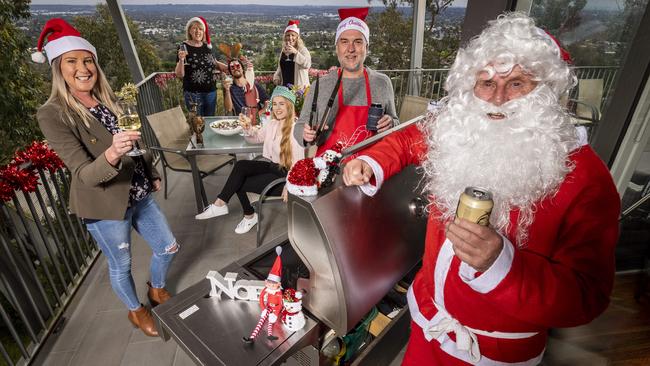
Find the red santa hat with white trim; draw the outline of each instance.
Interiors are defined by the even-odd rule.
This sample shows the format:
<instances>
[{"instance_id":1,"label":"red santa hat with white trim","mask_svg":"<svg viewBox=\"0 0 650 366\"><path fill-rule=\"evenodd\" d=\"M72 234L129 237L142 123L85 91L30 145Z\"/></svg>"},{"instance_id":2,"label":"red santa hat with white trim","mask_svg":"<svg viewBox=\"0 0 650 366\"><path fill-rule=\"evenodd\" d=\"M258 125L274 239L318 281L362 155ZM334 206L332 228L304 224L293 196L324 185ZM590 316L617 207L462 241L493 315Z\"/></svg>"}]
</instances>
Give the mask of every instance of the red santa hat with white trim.
<instances>
[{"instance_id":1,"label":"red santa hat with white trim","mask_svg":"<svg viewBox=\"0 0 650 366\"><path fill-rule=\"evenodd\" d=\"M286 187L289 193L299 196L314 196L318 194L317 177L318 173L313 158L307 158L297 161L289 171L287 175Z\"/></svg>"},{"instance_id":2,"label":"red santa hat with white trim","mask_svg":"<svg viewBox=\"0 0 650 366\"><path fill-rule=\"evenodd\" d=\"M569 65L573 64L570 54L565 48L563 48L558 39L545 29L537 28L537 32L543 37L550 41L556 46L559 57Z\"/></svg>"},{"instance_id":3,"label":"red santa hat with white trim","mask_svg":"<svg viewBox=\"0 0 650 366\"><path fill-rule=\"evenodd\" d=\"M275 251L276 249L277 256L273 265L267 277L267 281L268 280L280 283L281 282L282 270L282 263L280 255L281 255L282 251L282 247L280 246L276 246Z\"/></svg>"},{"instance_id":4,"label":"red santa hat with white trim","mask_svg":"<svg viewBox=\"0 0 650 366\"><path fill-rule=\"evenodd\" d=\"M48 59L50 66L55 58L67 52L77 50L85 50L91 52L97 61L97 53L95 47L82 37L80 33L72 26L64 20L60 18L52 18L47 21L39 37L37 45L37 52L32 53L31 57L34 62L43 63Z\"/></svg>"},{"instance_id":5,"label":"red santa hat with white trim","mask_svg":"<svg viewBox=\"0 0 650 366\"><path fill-rule=\"evenodd\" d=\"M202 24L204 32L204 37L203 41L205 41L207 45L207 47L211 49L212 47L209 31L208 23L207 22L203 17L198 16L196 17L192 17L187 23L185 29L186 33L188 32L190 27L192 23L197 22L201 24Z\"/></svg>"},{"instance_id":6,"label":"red santa hat with white trim","mask_svg":"<svg viewBox=\"0 0 650 366\"><path fill-rule=\"evenodd\" d=\"M289 31L296 32L294 33L300 34L300 30L298 26L300 24L300 20L289 20L284 32L285 33Z\"/></svg>"},{"instance_id":7,"label":"red santa hat with white trim","mask_svg":"<svg viewBox=\"0 0 650 366\"><path fill-rule=\"evenodd\" d=\"M338 9L339 16L341 20L337 28L335 39L335 44L342 33L348 30L356 30L362 33L365 39L367 44L369 44L369 28L365 21L369 11L369 7L365 7L361 8L346 8Z\"/></svg>"}]
</instances>

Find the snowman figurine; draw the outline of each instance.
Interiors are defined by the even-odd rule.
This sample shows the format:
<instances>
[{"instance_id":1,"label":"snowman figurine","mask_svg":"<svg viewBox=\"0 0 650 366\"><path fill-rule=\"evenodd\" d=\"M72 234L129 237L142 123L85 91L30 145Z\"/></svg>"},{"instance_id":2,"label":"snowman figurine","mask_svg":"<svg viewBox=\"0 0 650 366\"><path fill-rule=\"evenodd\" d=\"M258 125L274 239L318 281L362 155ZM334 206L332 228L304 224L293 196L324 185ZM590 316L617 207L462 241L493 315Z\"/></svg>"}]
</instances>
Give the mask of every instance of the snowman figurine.
<instances>
[{"instance_id":1,"label":"snowman figurine","mask_svg":"<svg viewBox=\"0 0 650 366\"><path fill-rule=\"evenodd\" d=\"M283 296L283 306L284 306L281 318L282 325L289 331L294 332L303 328L306 322L305 317L302 311L302 292L291 289L285 289Z\"/></svg>"}]
</instances>

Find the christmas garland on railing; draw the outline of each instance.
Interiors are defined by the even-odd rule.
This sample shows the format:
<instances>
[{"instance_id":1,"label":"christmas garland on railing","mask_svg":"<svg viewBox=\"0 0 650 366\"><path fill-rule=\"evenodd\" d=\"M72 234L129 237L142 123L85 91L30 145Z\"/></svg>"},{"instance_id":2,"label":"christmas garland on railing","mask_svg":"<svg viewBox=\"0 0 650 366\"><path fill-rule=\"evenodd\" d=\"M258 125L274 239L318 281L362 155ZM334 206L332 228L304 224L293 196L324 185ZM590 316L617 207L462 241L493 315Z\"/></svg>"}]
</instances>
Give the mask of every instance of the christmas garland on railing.
<instances>
[{"instance_id":1,"label":"christmas garland on railing","mask_svg":"<svg viewBox=\"0 0 650 366\"><path fill-rule=\"evenodd\" d=\"M62 168L64 164L55 152L49 148L45 142L35 141L29 146L16 152L14 158L11 163L0 168L0 200L6 202L11 200L15 191L21 191L27 193L35 192L39 184L39 180L37 170L40 169L52 171Z\"/></svg>"},{"instance_id":2,"label":"christmas garland on railing","mask_svg":"<svg viewBox=\"0 0 650 366\"><path fill-rule=\"evenodd\" d=\"M161 72L154 77L154 81L157 86L162 89L166 89L168 81L176 78L176 74L173 72ZM309 68L308 73L311 78L315 78L317 76L321 77L336 68L337 67L333 67L329 69L321 69ZM273 82L273 74L259 75L255 77L255 81L259 82L264 84Z\"/></svg>"}]
</instances>

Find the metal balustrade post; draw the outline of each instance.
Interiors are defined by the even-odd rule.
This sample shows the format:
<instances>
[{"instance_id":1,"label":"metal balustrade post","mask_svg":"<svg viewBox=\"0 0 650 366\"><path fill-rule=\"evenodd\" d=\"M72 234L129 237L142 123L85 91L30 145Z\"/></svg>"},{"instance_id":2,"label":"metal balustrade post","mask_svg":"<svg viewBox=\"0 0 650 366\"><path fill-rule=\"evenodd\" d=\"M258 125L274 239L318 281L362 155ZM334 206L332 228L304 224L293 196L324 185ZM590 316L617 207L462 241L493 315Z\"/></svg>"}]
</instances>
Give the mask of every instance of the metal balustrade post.
<instances>
[{"instance_id":1,"label":"metal balustrade post","mask_svg":"<svg viewBox=\"0 0 650 366\"><path fill-rule=\"evenodd\" d=\"M91 240L80 219L75 215L74 220L79 231L84 241L87 254L86 258L91 258L94 251L92 243L89 241ZM61 177L61 180L63 184L66 195L65 197L69 197L69 186L67 178L63 169L60 169L58 173ZM67 208L67 202L66 205Z\"/></svg>"},{"instance_id":2,"label":"metal balustrade post","mask_svg":"<svg viewBox=\"0 0 650 366\"><path fill-rule=\"evenodd\" d=\"M21 255L22 255L25 266L27 266L29 273L36 285L39 292L45 303L50 316L54 313L53 307L39 278L33 263L21 238L15 228L15 222L8 212L7 208L4 204L0 204L1 210L7 222L11 221L12 225L8 225L10 232L14 237Z\"/></svg>"},{"instance_id":3,"label":"metal balustrade post","mask_svg":"<svg viewBox=\"0 0 650 366\"><path fill-rule=\"evenodd\" d=\"M0 344L0 353L2 354L5 361L9 366L13 366L15 365L11 358L10 357L2 343L1 341Z\"/></svg>"},{"instance_id":4,"label":"metal balustrade post","mask_svg":"<svg viewBox=\"0 0 650 366\"><path fill-rule=\"evenodd\" d=\"M0 270L0 282L5 289L6 290L8 299L18 313L20 319L25 326L33 342L38 342L38 338L31 323L34 319L29 319L25 313L22 306L24 303L20 302L13 289L11 283L7 279L4 272ZM5 262L1 260L0 261Z\"/></svg>"},{"instance_id":5,"label":"metal balustrade post","mask_svg":"<svg viewBox=\"0 0 650 366\"><path fill-rule=\"evenodd\" d=\"M64 292L68 294L66 283L68 283L65 278L63 270L59 260L57 260L57 252L59 253L70 276L71 281L73 280L72 271L67 264L67 260L65 260L64 253L61 253L61 249L58 244L58 239L54 233L53 227L50 220L49 215L47 212L42 211L53 238L54 245L51 245L51 242L42 224L41 220L29 194L25 192L22 192L32 215L34 222L48 252L51 261L57 273L63 287ZM38 188L34 193L42 209L45 207Z\"/></svg>"},{"instance_id":6,"label":"metal balustrade post","mask_svg":"<svg viewBox=\"0 0 650 366\"><path fill-rule=\"evenodd\" d=\"M20 350L22 355L25 359L29 359L29 353L23 344L21 339L5 309L0 302L0 316L5 323L10 333L16 344Z\"/></svg>"},{"instance_id":7,"label":"metal balustrade post","mask_svg":"<svg viewBox=\"0 0 650 366\"><path fill-rule=\"evenodd\" d=\"M72 246L67 234L57 213L56 208L51 206L58 223L61 230L61 235L63 235L63 242L61 242L48 211L48 207L39 190L37 189L35 193L46 221L55 244L60 253L71 280L74 282L75 274L79 268L79 265L75 259L76 270L73 272L68 261L67 254ZM45 191L49 198L52 205L55 201L42 169L38 168L38 173L41 179L41 184L45 187ZM70 253L70 254L74 260L74 253Z\"/></svg>"},{"instance_id":8,"label":"metal balustrade post","mask_svg":"<svg viewBox=\"0 0 650 366\"><path fill-rule=\"evenodd\" d=\"M81 263L82 264L78 267L80 270L85 263L85 257L84 257L79 238L78 238L76 229L74 228L68 212L65 195L63 196L60 188L58 178L56 172L50 172L50 178L52 179L55 190L60 203L57 207L56 211L60 214L59 210L62 209L66 214L61 216L65 217L69 229L72 234Z\"/></svg>"},{"instance_id":9,"label":"metal balustrade post","mask_svg":"<svg viewBox=\"0 0 650 366\"><path fill-rule=\"evenodd\" d=\"M61 296L57 287L56 286L54 279L47 265L45 258L39 249L38 244L34 239L35 237L32 233L30 228L25 218L20 204L16 196L14 194L13 201L16 208L16 212L27 234L34 242L34 250L40 262L40 266L41 266L45 274L49 284L52 289L54 294L58 300Z\"/></svg>"}]
</instances>

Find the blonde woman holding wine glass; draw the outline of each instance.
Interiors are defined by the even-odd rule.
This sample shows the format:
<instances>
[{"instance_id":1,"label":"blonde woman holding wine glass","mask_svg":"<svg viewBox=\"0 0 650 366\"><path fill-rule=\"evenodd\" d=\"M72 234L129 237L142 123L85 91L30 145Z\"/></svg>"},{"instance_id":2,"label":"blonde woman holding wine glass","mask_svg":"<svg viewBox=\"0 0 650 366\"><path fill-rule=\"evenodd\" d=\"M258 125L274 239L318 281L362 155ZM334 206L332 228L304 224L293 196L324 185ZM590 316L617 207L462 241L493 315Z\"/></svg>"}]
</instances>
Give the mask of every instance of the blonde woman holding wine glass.
<instances>
[{"instance_id":1,"label":"blonde woman holding wine glass","mask_svg":"<svg viewBox=\"0 0 650 366\"><path fill-rule=\"evenodd\" d=\"M117 115L123 113L97 61L97 50L63 19L49 19L38 40L38 52L31 56L36 61L45 62L45 57L40 51L45 49L52 72L52 91L48 100L37 112L39 125L49 144L61 158L71 173L69 209L80 217L104 254L108 263L110 283L115 293L128 309L128 319L148 336L158 336L151 313L139 300L131 272L131 232L134 227L152 249L150 265L148 299L152 306L166 302L171 296L165 288L167 273L173 258L180 248L151 192L159 191L161 184L160 176L152 164L152 155L146 151L142 156L130 157L126 155L140 138L140 132L134 130L120 130ZM136 128L139 120L129 125Z\"/></svg>"},{"instance_id":2,"label":"blonde woman holding wine glass","mask_svg":"<svg viewBox=\"0 0 650 366\"><path fill-rule=\"evenodd\" d=\"M222 72L227 72L227 65L216 60L212 52L212 45L207 21L202 17L193 17L187 23L185 29L186 40L181 43L178 48L175 72L176 76L183 80L184 99L187 109L190 110L192 101L198 104L197 112L198 116L214 116L216 108L216 83L214 78L215 68Z\"/></svg>"},{"instance_id":3,"label":"blonde woman holding wine glass","mask_svg":"<svg viewBox=\"0 0 650 366\"><path fill-rule=\"evenodd\" d=\"M273 80L276 85L281 85L290 87L295 86L299 88L303 88L310 85L308 72L311 65L311 58L310 53L304 45L303 41L300 36L299 20L290 20L284 31L283 40L283 45L278 64Z\"/></svg>"},{"instance_id":4,"label":"blonde woman holding wine glass","mask_svg":"<svg viewBox=\"0 0 650 366\"><path fill-rule=\"evenodd\" d=\"M234 231L239 234L244 234L257 224L257 215L249 201L246 192L261 193L265 186L277 178L286 177L288 171L296 161L304 158L304 149L293 135L293 131L296 119L294 106L296 97L289 89L283 86L277 86L272 93L272 119L259 128L253 127L251 118L243 113L239 115L240 124L244 130L245 139L252 143L263 143L263 156L266 160L241 160L237 161L221 192L214 203L210 204L203 212L195 216L198 221L228 214L229 210L227 204L231 197L236 194L242 206L244 216ZM283 192L283 187L277 186L268 193L279 197Z\"/></svg>"}]
</instances>

